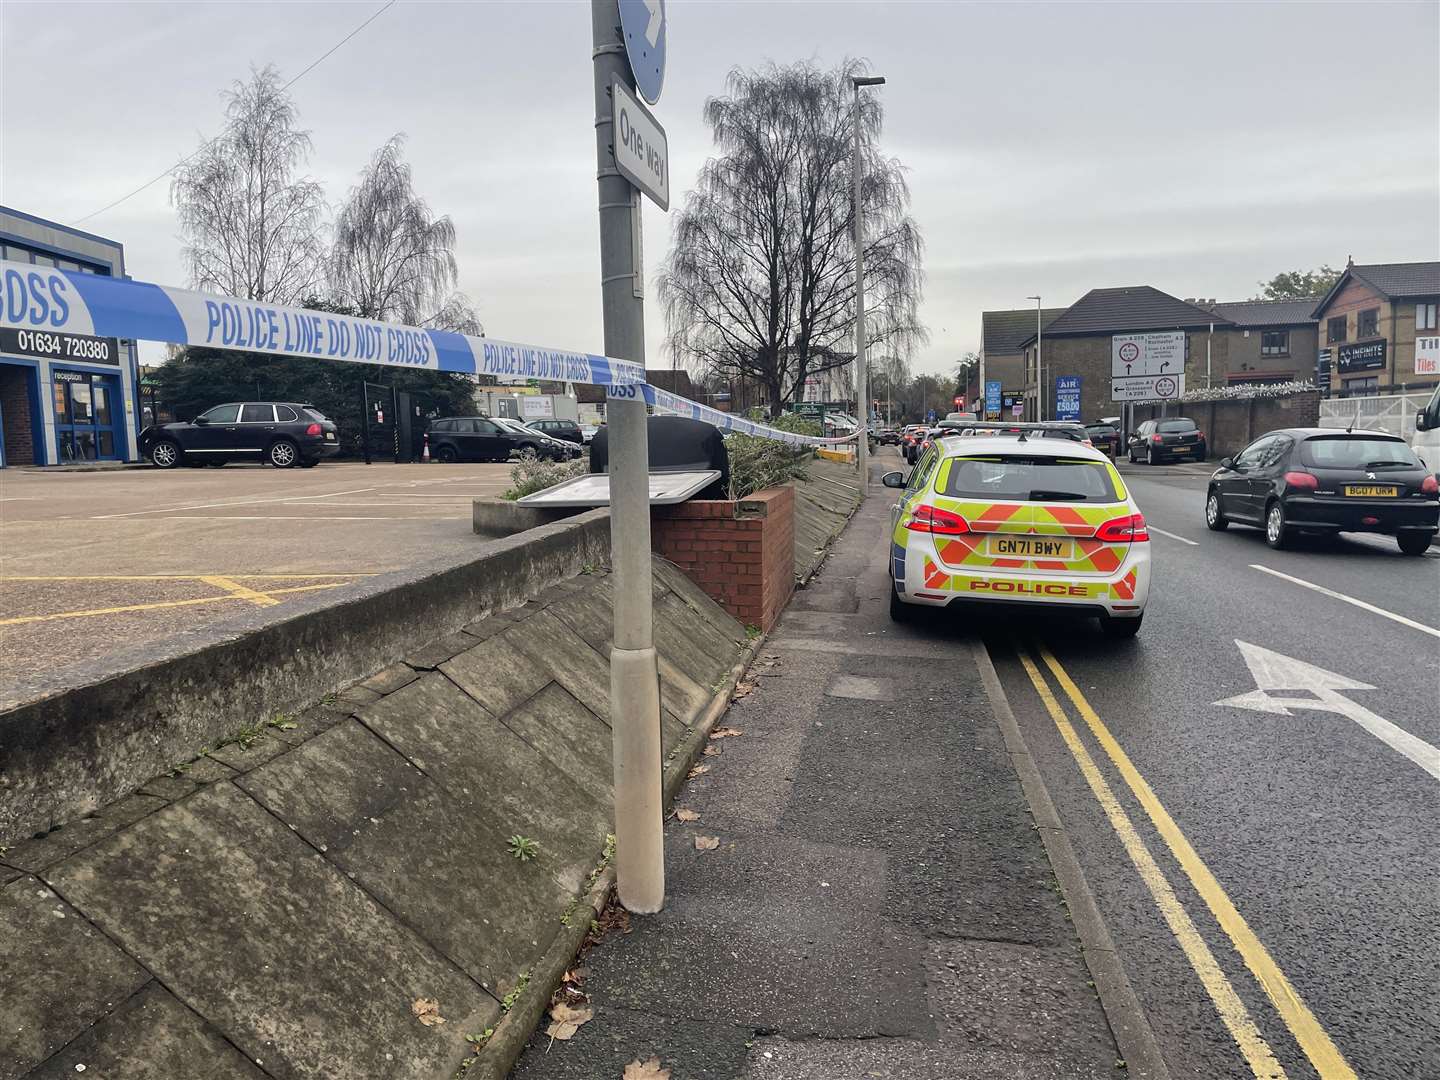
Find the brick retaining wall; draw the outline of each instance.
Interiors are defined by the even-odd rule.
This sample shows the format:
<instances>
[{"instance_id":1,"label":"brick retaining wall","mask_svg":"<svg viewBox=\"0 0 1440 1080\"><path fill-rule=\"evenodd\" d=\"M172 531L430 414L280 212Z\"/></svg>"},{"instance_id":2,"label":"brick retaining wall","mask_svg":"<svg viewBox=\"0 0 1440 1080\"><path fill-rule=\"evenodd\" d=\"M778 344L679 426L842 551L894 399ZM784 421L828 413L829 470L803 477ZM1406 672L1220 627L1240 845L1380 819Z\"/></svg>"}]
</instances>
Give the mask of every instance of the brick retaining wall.
<instances>
[{"instance_id":1,"label":"brick retaining wall","mask_svg":"<svg viewBox=\"0 0 1440 1080\"><path fill-rule=\"evenodd\" d=\"M692 500L678 505L654 508L652 512L652 549L682 568L685 573L738 620L768 631L779 617L794 588L795 494L792 485L764 490L741 500Z\"/></svg>"}]
</instances>

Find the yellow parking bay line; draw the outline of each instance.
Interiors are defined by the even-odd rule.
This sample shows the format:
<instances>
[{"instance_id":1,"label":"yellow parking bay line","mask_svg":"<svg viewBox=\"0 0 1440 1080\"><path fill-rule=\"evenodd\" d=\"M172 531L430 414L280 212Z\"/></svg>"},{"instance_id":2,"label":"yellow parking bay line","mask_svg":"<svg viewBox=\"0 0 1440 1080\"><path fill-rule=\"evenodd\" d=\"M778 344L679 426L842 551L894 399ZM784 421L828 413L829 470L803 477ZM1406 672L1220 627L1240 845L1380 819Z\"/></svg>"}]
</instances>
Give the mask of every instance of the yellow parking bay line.
<instances>
[{"instance_id":1,"label":"yellow parking bay line","mask_svg":"<svg viewBox=\"0 0 1440 1080\"><path fill-rule=\"evenodd\" d=\"M247 600L259 606L277 606L281 601L243 585L232 579L221 576L207 576L199 579L203 583L222 589L237 598Z\"/></svg>"},{"instance_id":2,"label":"yellow parking bay line","mask_svg":"<svg viewBox=\"0 0 1440 1080\"><path fill-rule=\"evenodd\" d=\"M1029 653L1017 644L1016 651L1031 681L1097 799L1165 921L1216 1008L1222 1020L1257 1079L1278 1080L1287 1076L1195 925L1076 732Z\"/></svg>"},{"instance_id":3,"label":"yellow parking bay line","mask_svg":"<svg viewBox=\"0 0 1440 1080\"><path fill-rule=\"evenodd\" d=\"M33 576L0 576L0 582L93 581L162 581L204 580L211 577L222 577L230 579L259 578L282 580L304 580L322 578L345 578L375 576L379 572L345 572L341 573L230 573L217 575L212 573L137 575L55 575Z\"/></svg>"},{"instance_id":4,"label":"yellow parking bay line","mask_svg":"<svg viewBox=\"0 0 1440 1080\"><path fill-rule=\"evenodd\" d=\"M1355 1080L1355 1073L1297 991L1235 907L1232 901L1070 676L1049 650L1042 646L1038 649L1045 663L1145 811L1177 861L1279 1013L1321 1080Z\"/></svg>"},{"instance_id":5,"label":"yellow parking bay line","mask_svg":"<svg viewBox=\"0 0 1440 1080\"><path fill-rule=\"evenodd\" d=\"M104 608L62 612L43 615L15 617L0 619L0 626L24 624L65 619L81 618L140 611L172 608L244 599L249 599L232 591L220 595L172 601L164 601ZM311 585L270 590L266 597L318 590L339 588L348 582L338 581Z\"/></svg>"}]
</instances>

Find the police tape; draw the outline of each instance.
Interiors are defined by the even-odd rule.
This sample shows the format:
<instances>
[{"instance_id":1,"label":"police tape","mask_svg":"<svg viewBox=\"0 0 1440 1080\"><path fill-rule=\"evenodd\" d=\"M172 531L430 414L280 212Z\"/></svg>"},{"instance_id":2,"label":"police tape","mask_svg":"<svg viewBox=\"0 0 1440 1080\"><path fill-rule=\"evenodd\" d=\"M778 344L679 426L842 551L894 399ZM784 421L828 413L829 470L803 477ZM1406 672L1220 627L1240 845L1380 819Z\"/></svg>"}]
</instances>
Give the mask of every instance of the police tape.
<instances>
[{"instance_id":1,"label":"police tape","mask_svg":"<svg viewBox=\"0 0 1440 1080\"><path fill-rule=\"evenodd\" d=\"M658 412L704 421L726 431L774 440L794 445L817 446L842 445L858 439L858 431L842 437L826 438L806 435L777 428L712 408L646 383L622 385L612 385L607 388L607 399L632 400L641 398Z\"/></svg>"},{"instance_id":2,"label":"police tape","mask_svg":"<svg viewBox=\"0 0 1440 1080\"><path fill-rule=\"evenodd\" d=\"M0 326L44 332L63 345L67 335L157 341L175 344L490 376L610 385L644 381L644 366L598 355L502 341L340 314L217 295L102 275L0 260Z\"/></svg>"},{"instance_id":3,"label":"police tape","mask_svg":"<svg viewBox=\"0 0 1440 1080\"><path fill-rule=\"evenodd\" d=\"M25 331L27 355L70 362L118 363L118 357L97 359L93 338L147 340L182 345L496 377L601 385L614 397L641 398L659 411L704 420L724 430L800 445L840 445L857 439L857 433L837 438L822 438L789 432L717 410L647 384L643 365L605 356L495 340L317 310L218 295L42 265L0 260L0 327Z\"/></svg>"}]
</instances>

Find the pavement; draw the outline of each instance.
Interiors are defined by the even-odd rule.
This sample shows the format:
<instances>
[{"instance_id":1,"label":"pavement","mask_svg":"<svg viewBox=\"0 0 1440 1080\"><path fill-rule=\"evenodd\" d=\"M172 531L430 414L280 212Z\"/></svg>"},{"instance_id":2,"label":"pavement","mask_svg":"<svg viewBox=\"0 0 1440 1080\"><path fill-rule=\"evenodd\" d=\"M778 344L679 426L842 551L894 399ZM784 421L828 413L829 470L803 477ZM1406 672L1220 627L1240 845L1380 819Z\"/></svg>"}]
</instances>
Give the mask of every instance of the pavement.
<instances>
[{"instance_id":1,"label":"pavement","mask_svg":"<svg viewBox=\"0 0 1440 1080\"><path fill-rule=\"evenodd\" d=\"M913 1080L1124 1076L1116 1044L1010 755L968 635L892 625L887 615L886 502L875 487L815 578L795 596L724 719L700 773L680 792L666 830L667 904L661 915L629 919L629 933L614 932L578 962L594 1016L570 1041L551 1041L541 1027L511 1074L516 1080L618 1078L631 1062L656 1056L674 1080L844 1080L879 1077Z\"/></svg>"},{"instance_id":2,"label":"pavement","mask_svg":"<svg viewBox=\"0 0 1440 1080\"><path fill-rule=\"evenodd\" d=\"M52 667L97 658L121 647L172 636L244 609L264 607L283 617L287 600L475 548L469 512L474 497L498 494L511 485L509 465L407 465L328 462L308 471L233 464L221 469L113 469L79 472L6 470L0 482L0 688L40 663Z\"/></svg>"},{"instance_id":3,"label":"pavement","mask_svg":"<svg viewBox=\"0 0 1440 1080\"><path fill-rule=\"evenodd\" d=\"M568 1043L537 1033L513 1075L523 1080L619 1077L628 1062L654 1057L681 1078L942 1078L1103 1075L1116 1067L1116 1033L1139 1027L1170 1077L1414 1079L1440 1077L1440 646L1440 550L1408 558L1385 536L1302 539L1292 551L1271 551L1256 530L1207 531L1202 516L1208 464L1184 463L1159 468L1120 466L1151 528L1155 574L1144 630L1131 642L1107 641L1089 619L948 612L915 626L893 627L884 615L884 498L876 487L822 570L765 644L750 693L720 722L741 730L676 802L699 818L667 823L669 905L659 917L634 919L578 961L595 1017ZM1110 941L1133 998L1109 992L1101 1009L1075 939L1088 928ZM1031 820L995 723L1008 712L1027 750ZM1056 861L1075 922L1066 920L1044 853L1062 831L1083 887ZM981 647L998 680L988 702L971 653ZM700 836L719 838L716 850L696 851ZM875 472L904 466L880 453Z\"/></svg>"}]
</instances>

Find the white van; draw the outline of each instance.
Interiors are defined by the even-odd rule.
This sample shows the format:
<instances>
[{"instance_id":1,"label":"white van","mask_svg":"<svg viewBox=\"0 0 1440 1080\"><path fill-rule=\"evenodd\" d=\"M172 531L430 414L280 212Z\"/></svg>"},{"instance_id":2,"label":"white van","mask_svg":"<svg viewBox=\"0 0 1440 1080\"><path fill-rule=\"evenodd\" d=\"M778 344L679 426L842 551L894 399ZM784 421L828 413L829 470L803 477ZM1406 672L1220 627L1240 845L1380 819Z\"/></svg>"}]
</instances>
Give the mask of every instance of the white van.
<instances>
[{"instance_id":1,"label":"white van","mask_svg":"<svg viewBox=\"0 0 1440 1080\"><path fill-rule=\"evenodd\" d=\"M1415 429L1411 443L1411 449L1425 464L1430 471L1440 474L1440 385L1437 385L1425 406L1417 414L1415 420Z\"/></svg>"}]
</instances>

